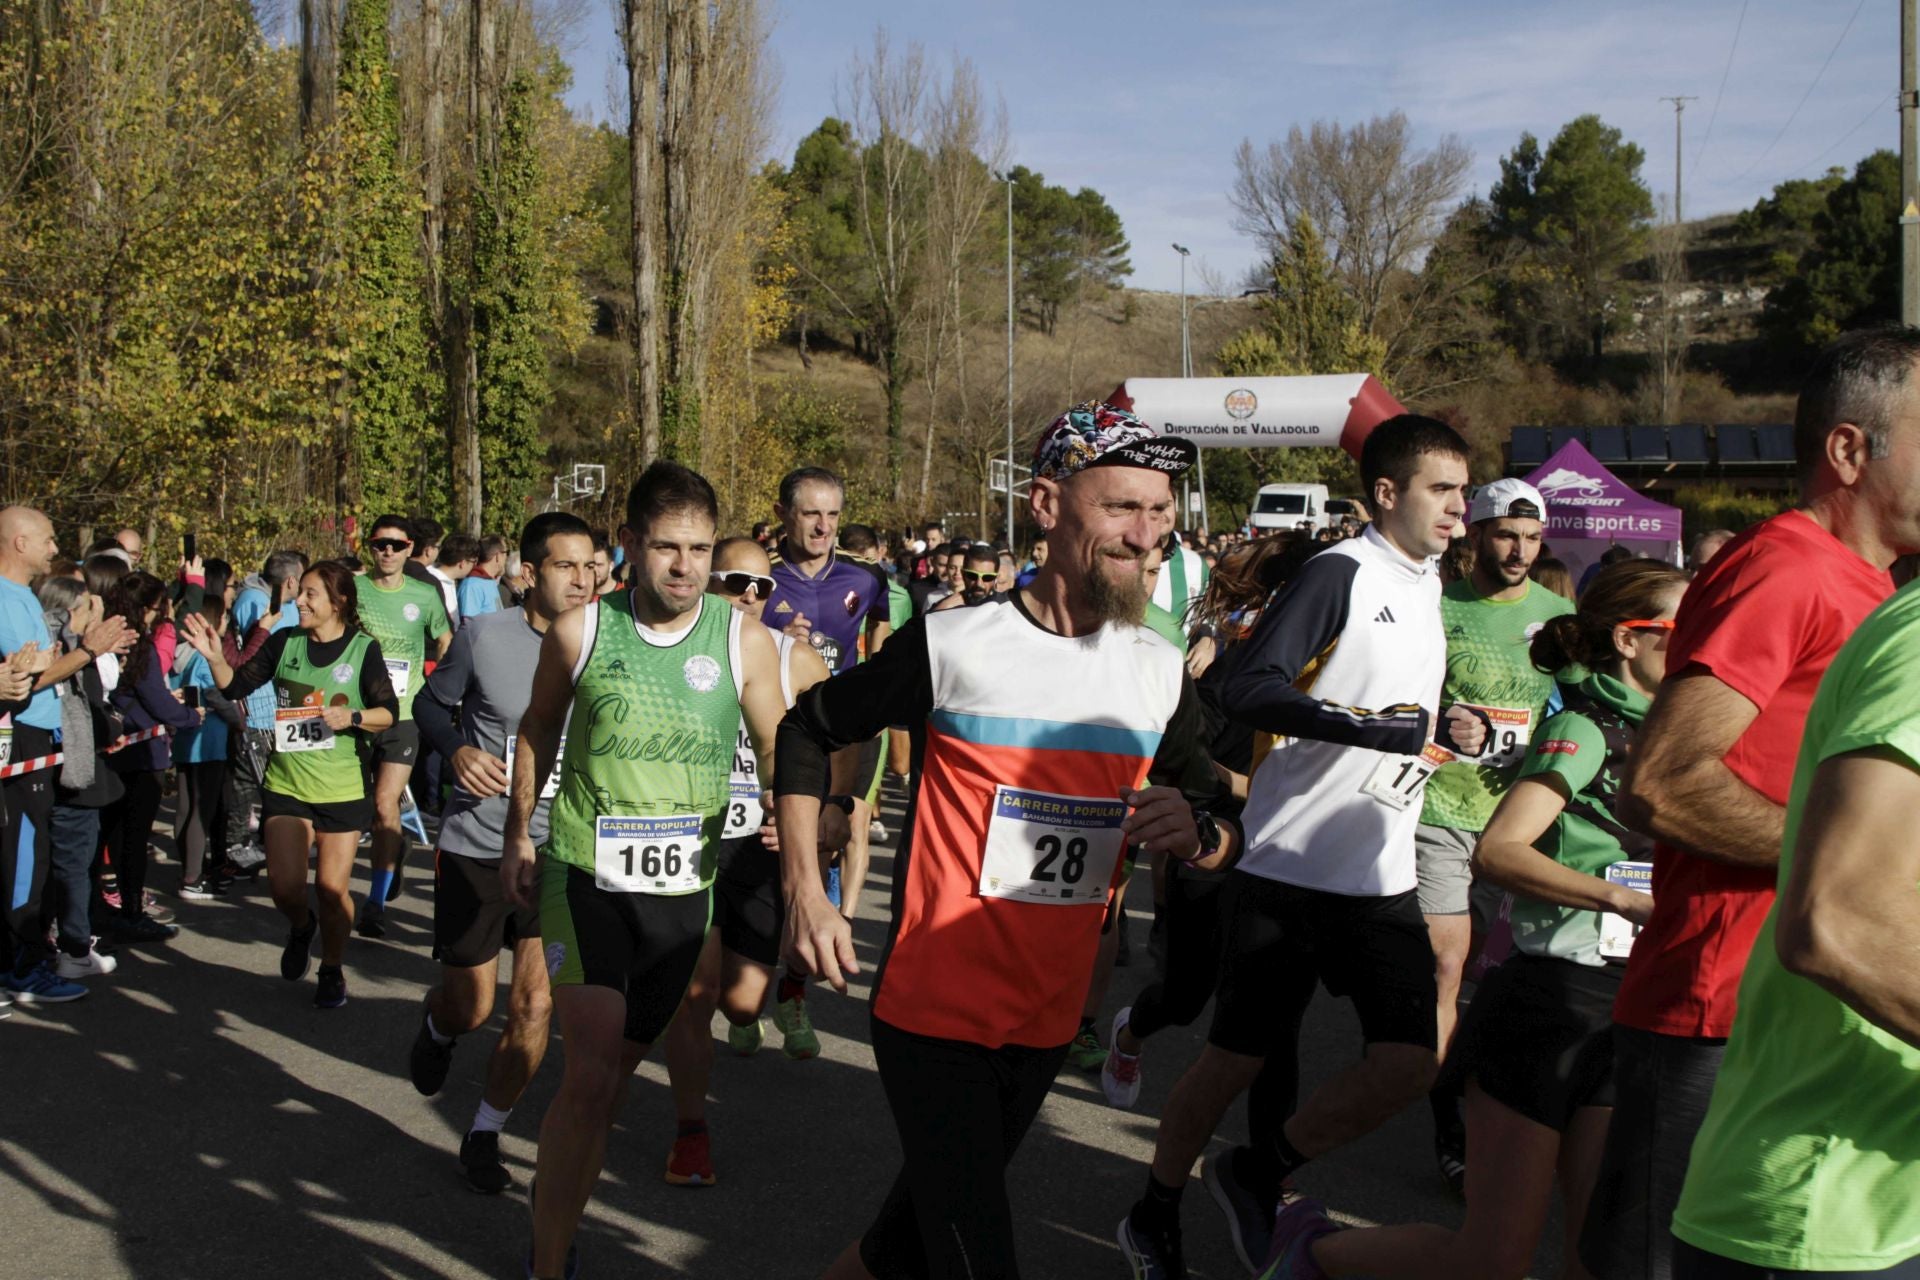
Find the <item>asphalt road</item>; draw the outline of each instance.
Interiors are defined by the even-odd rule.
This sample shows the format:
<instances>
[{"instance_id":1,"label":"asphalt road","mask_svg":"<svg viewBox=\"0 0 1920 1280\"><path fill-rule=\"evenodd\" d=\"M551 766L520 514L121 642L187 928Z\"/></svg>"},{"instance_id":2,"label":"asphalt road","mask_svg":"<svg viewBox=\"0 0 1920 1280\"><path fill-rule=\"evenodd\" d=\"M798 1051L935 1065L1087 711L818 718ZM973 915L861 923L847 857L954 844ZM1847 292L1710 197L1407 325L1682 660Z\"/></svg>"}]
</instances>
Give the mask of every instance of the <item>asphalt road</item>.
<instances>
[{"instance_id":1,"label":"asphalt road","mask_svg":"<svg viewBox=\"0 0 1920 1280\"><path fill-rule=\"evenodd\" d=\"M503 1147L517 1186L500 1198L473 1194L461 1179L454 1152L476 1104L491 1030L463 1037L446 1089L429 1101L413 1091L404 1068L423 992L433 980L426 853L415 851L407 893L390 907L385 941L352 940L346 957L351 1003L336 1012L313 1009L311 979L295 987L276 976L284 926L261 886L216 903L177 901L178 864L163 862L152 876L183 928L172 944L119 948L120 969L73 1005L18 1007L0 1026L0 1277L87 1280L290 1274L320 1277L519 1277L529 1234L524 1194L538 1123L560 1075L558 1043L509 1124ZM664 1067L649 1061L609 1144L605 1172L578 1239L584 1276L813 1277L865 1226L897 1168L898 1150L865 1036L864 984L844 996L818 989L810 1000L825 1051L810 1063L785 1060L775 1032L753 1060L718 1053L709 1115L718 1186L694 1191L668 1186L661 1177L674 1129ZM1066 1071L1009 1172L1027 1277L1125 1277L1112 1230L1140 1189L1162 1101L1201 1045L1200 1029L1169 1029L1149 1045L1142 1103L1130 1114L1106 1107L1096 1077ZM1365 1140L1310 1165L1298 1182L1346 1221L1458 1221L1461 1211L1434 1174L1424 1108L1414 1108ZM1309 1016L1302 1050L1304 1089L1358 1053L1357 1025L1346 1005L1323 997ZM1241 1276L1218 1215L1197 1179L1183 1209L1192 1275L1209 1280ZM892 854L880 846L855 939L868 973L881 945ZM1149 979L1146 912L1133 911L1134 964L1116 974L1107 1016ZM1543 1243L1536 1275L1557 1274L1557 1222ZM1244 1136L1243 1108L1234 1108L1216 1141Z\"/></svg>"}]
</instances>

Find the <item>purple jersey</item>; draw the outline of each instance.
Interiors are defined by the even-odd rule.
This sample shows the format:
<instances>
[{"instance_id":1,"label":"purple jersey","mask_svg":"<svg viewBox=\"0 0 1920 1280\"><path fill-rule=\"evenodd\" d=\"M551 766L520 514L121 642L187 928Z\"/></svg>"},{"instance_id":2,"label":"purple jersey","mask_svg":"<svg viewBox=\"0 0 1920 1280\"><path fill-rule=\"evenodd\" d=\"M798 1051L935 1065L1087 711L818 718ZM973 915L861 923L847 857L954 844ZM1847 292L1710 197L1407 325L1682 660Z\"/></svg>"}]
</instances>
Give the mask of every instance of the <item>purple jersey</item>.
<instances>
[{"instance_id":1,"label":"purple jersey","mask_svg":"<svg viewBox=\"0 0 1920 1280\"><path fill-rule=\"evenodd\" d=\"M831 671L837 674L852 667L859 658L859 638L869 620L887 624L890 616L886 578L878 565L836 549L818 577L809 577L783 559L784 542L770 553L774 585L763 619L777 630L783 629L800 613L811 623L811 642Z\"/></svg>"}]
</instances>

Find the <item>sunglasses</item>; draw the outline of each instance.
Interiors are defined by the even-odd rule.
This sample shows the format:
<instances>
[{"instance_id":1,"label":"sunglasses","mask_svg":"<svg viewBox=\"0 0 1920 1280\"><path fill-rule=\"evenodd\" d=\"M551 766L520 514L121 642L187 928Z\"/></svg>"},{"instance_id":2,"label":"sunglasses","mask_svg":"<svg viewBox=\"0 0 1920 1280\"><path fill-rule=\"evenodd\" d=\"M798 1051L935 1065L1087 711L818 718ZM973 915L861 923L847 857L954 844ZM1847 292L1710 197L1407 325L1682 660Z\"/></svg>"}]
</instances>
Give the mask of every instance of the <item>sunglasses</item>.
<instances>
[{"instance_id":1,"label":"sunglasses","mask_svg":"<svg viewBox=\"0 0 1920 1280\"><path fill-rule=\"evenodd\" d=\"M743 595L750 590L756 591L761 598L769 597L775 585L773 578L740 571L711 571L709 581L718 583L728 594Z\"/></svg>"},{"instance_id":2,"label":"sunglasses","mask_svg":"<svg viewBox=\"0 0 1920 1280\"><path fill-rule=\"evenodd\" d=\"M370 540L368 544L373 550L392 553L407 550L412 545L410 541L403 539L382 538Z\"/></svg>"},{"instance_id":3,"label":"sunglasses","mask_svg":"<svg viewBox=\"0 0 1920 1280\"><path fill-rule=\"evenodd\" d=\"M997 571L963 571L963 578L978 583L994 582L998 579L999 575Z\"/></svg>"},{"instance_id":4,"label":"sunglasses","mask_svg":"<svg viewBox=\"0 0 1920 1280\"><path fill-rule=\"evenodd\" d=\"M1648 629L1670 631L1674 630L1676 626L1676 621L1672 619L1656 620L1627 620L1617 624L1631 629Z\"/></svg>"}]
</instances>

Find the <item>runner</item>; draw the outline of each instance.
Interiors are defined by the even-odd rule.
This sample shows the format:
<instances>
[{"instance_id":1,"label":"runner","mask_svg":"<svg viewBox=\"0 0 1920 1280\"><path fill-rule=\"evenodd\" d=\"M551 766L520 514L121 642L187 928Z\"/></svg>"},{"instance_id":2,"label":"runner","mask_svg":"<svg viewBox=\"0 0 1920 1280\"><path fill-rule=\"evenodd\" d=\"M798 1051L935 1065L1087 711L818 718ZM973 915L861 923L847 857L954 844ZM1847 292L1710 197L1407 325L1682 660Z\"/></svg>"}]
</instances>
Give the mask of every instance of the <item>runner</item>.
<instances>
[{"instance_id":1,"label":"runner","mask_svg":"<svg viewBox=\"0 0 1920 1280\"><path fill-rule=\"evenodd\" d=\"M885 575L876 564L837 549L836 539L844 503L844 484L834 472L808 466L791 472L782 479L775 509L783 534L770 558L775 586L765 614L774 626L816 647L832 673L845 673L859 661L878 655L890 631L890 607ZM839 908L850 918L855 914L867 874L872 809L863 786L856 789L850 839L839 859ZM882 738L850 746L854 778L876 778Z\"/></svg>"},{"instance_id":2,"label":"runner","mask_svg":"<svg viewBox=\"0 0 1920 1280\"><path fill-rule=\"evenodd\" d=\"M228 664L218 637L200 614L187 615L184 637L207 662L225 697L236 701L271 682L277 705L274 749L265 773L262 810L268 874L274 902L292 925L279 967L283 979L299 982L307 973L314 934L319 931L322 955L315 998L317 1008L339 1008L348 998L341 965L352 916L348 887L360 837L374 819L363 763L363 741L393 725L397 701L379 643L360 626L354 576L340 564L322 561L301 577L297 600L299 627L277 631L236 671ZM317 847L316 914L307 902L309 851Z\"/></svg>"},{"instance_id":3,"label":"runner","mask_svg":"<svg viewBox=\"0 0 1920 1280\"><path fill-rule=\"evenodd\" d=\"M364 629L379 643L398 705L394 725L372 737L370 762L375 810L370 887L360 909L355 929L364 937L383 938L385 904L398 893L402 862L411 842L400 822L400 804L419 752L419 733L412 717L412 703L424 681L426 661L444 657L453 635L439 588L407 575L406 568L414 540L411 523L402 516L383 516L374 522L367 543L372 559L358 596Z\"/></svg>"},{"instance_id":4,"label":"runner","mask_svg":"<svg viewBox=\"0 0 1920 1280\"><path fill-rule=\"evenodd\" d=\"M499 1153L499 1135L545 1054L551 1005L536 911L508 908L498 872L515 743L544 637L556 617L592 599L592 541L586 522L565 512L536 515L521 534L521 558L535 568L535 585L520 608L468 619L415 702L416 719L426 742L446 760L457 782L439 830L434 905L435 954L441 965L441 983L428 993L409 1058L409 1078L423 1096L438 1094L450 1070L456 1038L487 1023L497 990L499 952L510 946L514 958L506 1024L489 1057L481 1103L461 1143L459 1158L470 1186L494 1194L512 1185ZM535 839L544 839L552 786L543 787L530 824Z\"/></svg>"},{"instance_id":5,"label":"runner","mask_svg":"<svg viewBox=\"0 0 1920 1280\"><path fill-rule=\"evenodd\" d=\"M664 1177L671 1184L698 1187L715 1185L704 1107L713 1059L712 1017L717 1006L727 1019L729 1048L743 1057L757 1053L762 1041L761 1013L777 963L784 910L780 894L778 852L762 841L764 787L750 735L743 719L735 749L728 810L716 859L712 920L695 975L666 1039L666 1057L679 1125ZM715 545L709 592L755 622L761 622L771 583L767 552L751 538L734 536ZM783 976L775 1019L787 1057L802 1061L817 1056L820 1047L804 1003L804 976ZM772 631L781 664L784 705L830 675L817 652L784 633ZM844 812L831 804L823 809L823 822L836 819L842 824L834 838L822 837L823 848L844 843Z\"/></svg>"},{"instance_id":6,"label":"runner","mask_svg":"<svg viewBox=\"0 0 1920 1280\"><path fill-rule=\"evenodd\" d=\"M933 606L932 611L937 612L963 607L976 606L987 602L998 594L998 560L993 548L984 544L976 544L968 550L963 559L960 591L943 599Z\"/></svg>"},{"instance_id":7,"label":"runner","mask_svg":"<svg viewBox=\"0 0 1920 1280\"><path fill-rule=\"evenodd\" d=\"M1420 905L1435 953L1439 1044L1443 1059L1455 1028L1461 982L1475 936L1484 936L1497 916L1502 890L1474 881L1471 863L1474 848L1499 799L1511 785L1555 687L1553 676L1530 663L1528 643L1548 620L1573 612L1572 603L1531 582L1529 572L1539 554L1547 507L1539 492L1522 480L1501 478L1477 490L1470 507L1467 540L1474 554L1470 575L1445 587L1440 608L1447 644L1447 675L1441 701L1475 707L1489 718L1492 739L1479 759L1443 764L1428 781L1415 843ZM1464 1187L1465 1135L1457 1090L1443 1086L1430 1095L1435 1124L1435 1155L1441 1176L1457 1194Z\"/></svg>"},{"instance_id":8,"label":"runner","mask_svg":"<svg viewBox=\"0 0 1920 1280\"><path fill-rule=\"evenodd\" d=\"M1449 426L1432 419L1403 414L1379 425L1364 443L1359 471L1377 517L1360 538L1334 544L1312 558L1266 610L1253 636L1227 656L1220 697L1235 719L1285 738L1262 759L1250 781L1244 819L1248 845L1226 888L1222 971L1208 1044L1166 1103L1145 1194L1117 1231L1136 1278L1185 1275L1178 1212L1186 1180L1229 1104L1248 1087L1250 1144L1206 1163L1205 1181L1225 1213L1240 1261L1251 1271L1261 1266L1284 1179L1308 1161L1371 1131L1431 1087L1437 1068L1433 955L1416 896L1413 836L1435 731L1458 754L1478 755L1486 721L1465 707L1437 711L1446 663L1434 561L1466 511L1467 445ZM1320 983L1355 1002L1365 1044L1364 1058L1326 1082L1296 1111L1299 1021Z\"/></svg>"},{"instance_id":9,"label":"runner","mask_svg":"<svg viewBox=\"0 0 1920 1280\"><path fill-rule=\"evenodd\" d=\"M1530 658L1540 672L1585 672L1565 690L1566 708L1546 719L1477 843L1474 870L1516 894L1512 917L1516 953L1482 982L1463 1021L1445 1073L1464 1083L1470 1150L1466 1220L1456 1231L1426 1223L1338 1233L1319 1207L1303 1200L1283 1210L1276 1224L1271 1275L1292 1277L1357 1276L1443 1280L1521 1280L1529 1271L1559 1183L1568 1258L1573 1255L1613 1101L1611 1010L1620 982L1618 929L1646 921L1653 899L1608 876L1615 865L1646 857L1651 842L1621 826L1614 807L1635 734L1664 675L1672 618L1688 579L1674 566L1633 558L1597 575L1575 616L1550 619L1530 643Z\"/></svg>"},{"instance_id":10,"label":"runner","mask_svg":"<svg viewBox=\"0 0 1920 1280\"><path fill-rule=\"evenodd\" d=\"M1826 669L1848 636L1893 590L1888 568L1897 556L1920 551L1920 490L1908 460L1920 440L1920 329L1884 329L1848 334L1821 352L1800 393L1795 432L1802 506L1746 530L1692 583L1679 613L1669 661L1674 674L1638 739L1623 810L1629 824L1653 837L1653 912L1629 958L1615 1010L1617 1103L1581 1243L1581 1261L1602 1280L1665 1280L1672 1275L1672 1215L1737 1010L1738 984L1773 898L1794 768L1809 708Z\"/></svg>"},{"instance_id":11,"label":"runner","mask_svg":"<svg viewBox=\"0 0 1920 1280\"><path fill-rule=\"evenodd\" d=\"M895 723L913 727L915 796L897 860L890 941L872 993L871 1030L875 1056L906 1160L872 1227L829 1268L830 1278L1015 1276L1013 1217L1004 1171L1065 1061L1127 843L1188 859L1230 854L1234 832L1188 804L1218 790L1200 743L1197 705L1177 651L1139 626L1147 595L1140 563L1172 522L1171 478L1193 463L1192 442L1161 437L1131 414L1092 402L1065 413L1043 433L1034 457L1031 510L1055 551L1030 588L1000 602L928 616L906 627L876 659L807 692L781 727L776 785L790 956L842 989L856 967L847 920L828 903L813 874L815 826L831 753Z\"/></svg>"},{"instance_id":12,"label":"runner","mask_svg":"<svg viewBox=\"0 0 1920 1280\"><path fill-rule=\"evenodd\" d=\"M1860 627L1829 669L1809 713L1789 805L1776 904L1761 932L1742 982L1739 1012L1675 1216L1676 1272L1683 1280L1768 1280L1773 1277L1832 1275L1909 1280L1920 1272L1920 1114L1913 1105L1920 1078L1920 977L1914 965L1914 939L1920 935L1920 846L1912 831L1920 794L1920 685L1913 679L1915 654L1920 652L1920 593L1911 583Z\"/></svg>"},{"instance_id":13,"label":"runner","mask_svg":"<svg viewBox=\"0 0 1920 1280\"><path fill-rule=\"evenodd\" d=\"M732 750L742 712L765 764L783 704L777 649L764 628L742 626L743 616L706 597L718 508L712 488L702 477L675 462L655 462L629 492L622 538L633 586L555 620L543 643L518 738L500 873L509 903L538 908L553 999L565 1043L565 1073L541 1127L530 1273L541 1280L573 1274L572 1236L599 1174L609 1128L632 1071L671 1020L690 982L707 932L717 843L728 805ZM529 831L538 791L558 760L562 769L545 846L536 859Z\"/></svg>"}]
</instances>

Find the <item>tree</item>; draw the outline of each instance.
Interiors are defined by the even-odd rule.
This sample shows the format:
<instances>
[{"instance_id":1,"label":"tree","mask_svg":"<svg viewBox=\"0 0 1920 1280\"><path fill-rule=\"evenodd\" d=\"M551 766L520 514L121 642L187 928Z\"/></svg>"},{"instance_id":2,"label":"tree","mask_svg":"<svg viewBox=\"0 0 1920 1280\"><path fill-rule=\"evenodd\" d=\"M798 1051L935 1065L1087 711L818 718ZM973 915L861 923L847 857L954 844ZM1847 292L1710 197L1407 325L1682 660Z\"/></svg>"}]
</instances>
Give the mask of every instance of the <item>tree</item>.
<instances>
[{"instance_id":1,"label":"tree","mask_svg":"<svg viewBox=\"0 0 1920 1280\"><path fill-rule=\"evenodd\" d=\"M1899 243L1893 232L1901 207L1898 159L1891 151L1879 150L1860 161L1851 177L1834 185L1826 194L1823 208L1811 218L1811 239L1784 282L1769 295L1762 317L1763 329L1782 354L1796 357L1826 344L1848 329L1897 319L1899 299Z\"/></svg>"},{"instance_id":2,"label":"tree","mask_svg":"<svg viewBox=\"0 0 1920 1280\"><path fill-rule=\"evenodd\" d=\"M1317 120L1306 131L1293 126L1284 141L1269 143L1263 152L1244 140L1235 156L1236 177L1228 196L1236 211L1236 228L1253 237L1269 262L1282 258L1301 218L1309 220L1325 238L1332 272L1353 301L1354 317L1363 332L1384 342L1394 374L1416 377L1412 368L1427 358L1436 335L1428 314L1438 302L1432 292L1417 287L1419 266L1438 239L1473 161L1472 152L1453 134L1444 135L1426 150L1415 145L1411 123L1397 111L1350 126Z\"/></svg>"},{"instance_id":3,"label":"tree","mask_svg":"<svg viewBox=\"0 0 1920 1280\"><path fill-rule=\"evenodd\" d=\"M643 467L659 455L661 444L661 317L659 293L659 246L657 170L660 100L657 44L660 36L656 0L623 0L622 49L627 68L628 114L629 225L627 238L630 275L629 337L633 369L630 407L633 428L638 438L638 461Z\"/></svg>"},{"instance_id":4,"label":"tree","mask_svg":"<svg viewBox=\"0 0 1920 1280\"><path fill-rule=\"evenodd\" d=\"M344 378L344 402L361 504L382 508L442 509L447 477L434 465L440 390L428 366L423 298L424 269L417 220L418 199L399 163L399 108L388 48L389 0L349 0L341 33L338 87L343 164L349 187L339 241L343 247L342 267L357 303Z\"/></svg>"},{"instance_id":5,"label":"tree","mask_svg":"<svg viewBox=\"0 0 1920 1280\"><path fill-rule=\"evenodd\" d=\"M1513 308L1555 317L1565 345L1581 341L1596 364L1604 354L1606 336L1621 305L1621 269L1640 255L1653 209L1651 194L1639 175L1645 152L1592 114L1580 116L1563 127L1543 154L1530 132L1501 163L1501 176L1490 194L1494 230L1527 246L1526 270L1516 274Z\"/></svg>"},{"instance_id":6,"label":"tree","mask_svg":"<svg viewBox=\"0 0 1920 1280\"><path fill-rule=\"evenodd\" d=\"M1383 345L1365 332L1359 321L1357 305L1335 274L1318 231L1308 214L1295 216L1287 238L1271 264L1269 297L1261 304L1266 321L1260 329L1244 332L1228 342L1214 357L1224 375L1279 376L1357 372L1380 373Z\"/></svg>"},{"instance_id":7,"label":"tree","mask_svg":"<svg viewBox=\"0 0 1920 1280\"><path fill-rule=\"evenodd\" d=\"M1065 187L1047 185L1042 175L1018 165L1012 169L1016 275L1019 299L1045 334L1054 334L1062 305L1083 300L1088 293L1117 287L1133 271L1127 255L1131 252L1119 217L1098 191L1087 187L1071 194Z\"/></svg>"}]
</instances>

